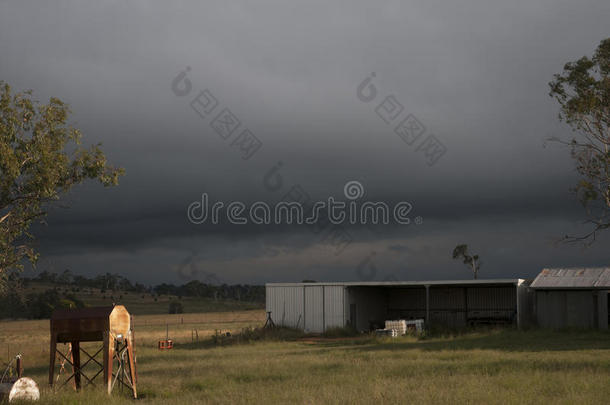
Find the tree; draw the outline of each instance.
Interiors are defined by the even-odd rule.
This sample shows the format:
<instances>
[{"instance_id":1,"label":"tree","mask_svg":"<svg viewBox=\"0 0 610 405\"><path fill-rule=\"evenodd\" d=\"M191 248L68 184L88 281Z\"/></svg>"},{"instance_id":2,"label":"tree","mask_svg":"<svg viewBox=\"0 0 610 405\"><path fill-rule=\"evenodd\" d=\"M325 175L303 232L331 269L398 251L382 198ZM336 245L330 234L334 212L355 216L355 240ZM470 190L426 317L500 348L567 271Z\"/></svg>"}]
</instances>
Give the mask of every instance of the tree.
<instances>
[{"instance_id":1,"label":"tree","mask_svg":"<svg viewBox=\"0 0 610 405\"><path fill-rule=\"evenodd\" d=\"M576 134L571 140L553 138L553 140L569 146L576 165L576 169L581 178L572 190L585 208L587 215L587 221L592 227L590 232L581 236L566 236L564 240L571 241L581 240L593 243L599 231L610 228L610 38L601 41L592 58L585 56L574 62L566 63L562 73L554 75L554 79L550 84L550 96L556 99L560 105L559 119L567 123Z\"/></svg>"},{"instance_id":2,"label":"tree","mask_svg":"<svg viewBox=\"0 0 610 405\"><path fill-rule=\"evenodd\" d=\"M184 312L184 308L182 304L182 303L175 301L171 301L169 305L169 309L168 313L171 314L180 314Z\"/></svg>"},{"instance_id":3,"label":"tree","mask_svg":"<svg viewBox=\"0 0 610 405\"><path fill-rule=\"evenodd\" d=\"M460 244L455 247L453 251L453 259L462 259L464 264L471 268L473 272L473 278L476 279L478 278L478 272L480 268L481 264L479 260L479 255L469 255L468 250L468 245L464 244Z\"/></svg>"},{"instance_id":4,"label":"tree","mask_svg":"<svg viewBox=\"0 0 610 405\"><path fill-rule=\"evenodd\" d=\"M22 281L14 271L6 275L6 291L4 294L0 294L0 318L11 318L16 319L22 317L28 313L28 308L24 295L23 297Z\"/></svg>"},{"instance_id":5,"label":"tree","mask_svg":"<svg viewBox=\"0 0 610 405\"><path fill-rule=\"evenodd\" d=\"M124 170L109 166L99 144L86 149L80 146L81 132L68 124L69 107L57 98L51 98L48 104L42 104L33 99L31 91L12 94L10 86L0 80L0 287L9 269L22 269L25 258L35 265L38 255L31 243L34 237L30 230L31 225L36 222L43 223L49 208L74 186L88 179L97 179L105 186L116 185Z\"/></svg>"}]
</instances>

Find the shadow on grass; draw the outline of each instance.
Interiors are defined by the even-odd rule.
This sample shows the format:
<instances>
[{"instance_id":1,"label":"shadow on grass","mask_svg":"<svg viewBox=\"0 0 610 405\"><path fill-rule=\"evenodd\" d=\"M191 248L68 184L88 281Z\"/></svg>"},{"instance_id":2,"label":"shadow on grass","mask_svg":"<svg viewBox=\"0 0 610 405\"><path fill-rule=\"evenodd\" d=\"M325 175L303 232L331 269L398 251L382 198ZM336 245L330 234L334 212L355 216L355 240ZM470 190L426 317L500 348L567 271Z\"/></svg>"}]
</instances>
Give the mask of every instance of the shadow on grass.
<instances>
[{"instance_id":1,"label":"shadow on grass","mask_svg":"<svg viewBox=\"0 0 610 405\"><path fill-rule=\"evenodd\" d=\"M436 351L449 350L495 350L513 352L573 351L582 350L610 350L610 331L567 330L557 331L538 329L523 331L512 329L473 330L450 334L446 333L438 333L420 337L379 338L372 335L365 335L338 337L328 337L316 335L308 335L299 330L284 328L267 329L259 328L244 328L241 333L230 335L218 334L199 342L176 345L175 350L193 350L262 342L293 342L320 348L341 348L361 351L410 350Z\"/></svg>"},{"instance_id":2,"label":"shadow on grass","mask_svg":"<svg viewBox=\"0 0 610 405\"><path fill-rule=\"evenodd\" d=\"M361 351L396 350L417 350L430 351L453 350L495 350L511 352L575 351L580 350L610 350L610 333L603 331L584 331L570 330L560 331L538 330L521 331L506 329L481 332L474 332L451 336L429 337L416 339L410 338L383 339L375 344L365 345L353 349Z\"/></svg>"},{"instance_id":3,"label":"shadow on grass","mask_svg":"<svg viewBox=\"0 0 610 405\"><path fill-rule=\"evenodd\" d=\"M243 344L249 344L257 342L272 341L279 342L284 341L295 341L307 336L304 332L296 329L281 327L275 328L244 328L241 332L233 334L229 333L217 333L198 342L183 344L176 344L174 350L195 350L209 348L228 346Z\"/></svg>"},{"instance_id":4,"label":"shadow on grass","mask_svg":"<svg viewBox=\"0 0 610 405\"><path fill-rule=\"evenodd\" d=\"M24 376L33 375L48 375L49 370L49 366L47 363L46 365L40 366L26 366L24 369ZM71 373L71 369L70 367L70 371Z\"/></svg>"}]
</instances>

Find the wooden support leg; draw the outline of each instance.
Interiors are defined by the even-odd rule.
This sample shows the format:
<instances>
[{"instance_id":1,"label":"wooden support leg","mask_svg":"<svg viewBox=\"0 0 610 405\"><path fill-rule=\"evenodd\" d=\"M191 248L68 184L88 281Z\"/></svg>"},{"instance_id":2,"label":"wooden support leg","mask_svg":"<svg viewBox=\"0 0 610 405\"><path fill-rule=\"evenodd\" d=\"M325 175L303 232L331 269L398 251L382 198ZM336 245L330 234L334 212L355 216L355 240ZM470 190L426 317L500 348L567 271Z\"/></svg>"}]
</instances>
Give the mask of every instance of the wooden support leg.
<instances>
[{"instance_id":1,"label":"wooden support leg","mask_svg":"<svg viewBox=\"0 0 610 405\"><path fill-rule=\"evenodd\" d=\"M134 325L133 320L133 315L131 315L130 330L130 335L131 345L132 349L135 368L136 371L135 374L136 379L135 380L137 384L137 360L136 351L135 336L135 332L133 326Z\"/></svg>"},{"instance_id":2,"label":"wooden support leg","mask_svg":"<svg viewBox=\"0 0 610 405\"><path fill-rule=\"evenodd\" d=\"M106 385L108 394L110 394L112 390L112 372L114 356L115 346L115 340L108 332L104 332L104 339L103 343L104 347L103 354L104 381L104 385Z\"/></svg>"},{"instance_id":3,"label":"wooden support leg","mask_svg":"<svg viewBox=\"0 0 610 405\"><path fill-rule=\"evenodd\" d=\"M51 335L50 348L50 353L49 374L49 385L53 385L54 370L56 357L56 339L57 339L56 335L52 333Z\"/></svg>"},{"instance_id":4,"label":"wooden support leg","mask_svg":"<svg viewBox=\"0 0 610 405\"><path fill-rule=\"evenodd\" d=\"M80 358L80 341L71 341L71 353L72 367L74 375L74 389L78 391L81 387L81 381Z\"/></svg>"},{"instance_id":5,"label":"wooden support leg","mask_svg":"<svg viewBox=\"0 0 610 405\"><path fill-rule=\"evenodd\" d=\"M133 393L134 398L137 398L137 390L136 386L137 380L137 374L135 362L135 353L133 339L131 336L126 339L127 341L127 352L129 364L130 372L130 377L132 385Z\"/></svg>"}]
</instances>

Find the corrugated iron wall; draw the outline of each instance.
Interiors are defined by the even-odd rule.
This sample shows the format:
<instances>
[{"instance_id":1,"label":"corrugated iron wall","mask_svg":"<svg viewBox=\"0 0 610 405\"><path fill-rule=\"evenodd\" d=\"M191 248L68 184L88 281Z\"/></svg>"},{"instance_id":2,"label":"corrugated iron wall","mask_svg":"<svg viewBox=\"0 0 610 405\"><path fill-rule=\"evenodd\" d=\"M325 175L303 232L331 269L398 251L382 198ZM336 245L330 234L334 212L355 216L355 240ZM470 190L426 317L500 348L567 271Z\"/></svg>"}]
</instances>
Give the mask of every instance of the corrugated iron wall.
<instances>
[{"instance_id":1,"label":"corrugated iron wall","mask_svg":"<svg viewBox=\"0 0 610 405\"><path fill-rule=\"evenodd\" d=\"M345 311L344 292L344 286L324 286L324 310L325 318L324 320L325 324L324 326L325 330L335 327L344 327L346 323Z\"/></svg>"},{"instance_id":2,"label":"corrugated iron wall","mask_svg":"<svg viewBox=\"0 0 610 405\"><path fill-rule=\"evenodd\" d=\"M297 328L303 328L304 324L303 313L303 287L299 286L266 286L266 310L271 312L271 317L276 325Z\"/></svg>"},{"instance_id":3,"label":"corrugated iron wall","mask_svg":"<svg viewBox=\"0 0 610 405\"><path fill-rule=\"evenodd\" d=\"M479 322L486 321L503 320L507 322L517 322L517 286L508 286L506 287L474 287L468 288L468 301L467 305L468 311L467 318L469 322Z\"/></svg>"},{"instance_id":4,"label":"corrugated iron wall","mask_svg":"<svg viewBox=\"0 0 610 405\"><path fill-rule=\"evenodd\" d=\"M559 290L536 290L536 313L539 327L558 329L571 327L580 328L594 328L598 327L598 299L597 294L590 290L579 291Z\"/></svg>"},{"instance_id":5,"label":"corrugated iron wall","mask_svg":"<svg viewBox=\"0 0 610 405\"><path fill-rule=\"evenodd\" d=\"M536 317L534 305L535 299L535 290L529 288L528 283L520 283L517 288L518 308L518 326L521 328L531 327L536 325Z\"/></svg>"},{"instance_id":6,"label":"corrugated iron wall","mask_svg":"<svg viewBox=\"0 0 610 405\"><path fill-rule=\"evenodd\" d=\"M304 286L305 296L304 332L314 332L316 333L324 331L324 295L323 286Z\"/></svg>"},{"instance_id":7,"label":"corrugated iron wall","mask_svg":"<svg viewBox=\"0 0 610 405\"><path fill-rule=\"evenodd\" d=\"M429 313L430 317L429 324L448 327L463 327L469 323L502 321L503 322L511 322L516 321L515 317L517 312L517 291L515 286L490 287L486 286L479 287L473 286L466 287L460 286L431 286L429 292ZM393 288L388 290L388 319L426 319L426 295L425 286L413 288Z\"/></svg>"},{"instance_id":8,"label":"corrugated iron wall","mask_svg":"<svg viewBox=\"0 0 610 405\"><path fill-rule=\"evenodd\" d=\"M344 286L314 285L304 285L302 286L266 286L266 310L272 312L271 316L276 325L303 329L305 332L320 333L331 327L343 327L346 321L344 295Z\"/></svg>"},{"instance_id":9,"label":"corrugated iron wall","mask_svg":"<svg viewBox=\"0 0 610 405\"><path fill-rule=\"evenodd\" d=\"M396 288L388 289L388 315L389 319L425 319L426 315L426 294L425 287L410 288Z\"/></svg>"},{"instance_id":10,"label":"corrugated iron wall","mask_svg":"<svg viewBox=\"0 0 610 405\"><path fill-rule=\"evenodd\" d=\"M466 314L467 310L466 303L466 297L474 294L470 292L466 293L467 290L461 287L430 287L430 325L449 327L451 328L462 327L466 325Z\"/></svg>"}]
</instances>

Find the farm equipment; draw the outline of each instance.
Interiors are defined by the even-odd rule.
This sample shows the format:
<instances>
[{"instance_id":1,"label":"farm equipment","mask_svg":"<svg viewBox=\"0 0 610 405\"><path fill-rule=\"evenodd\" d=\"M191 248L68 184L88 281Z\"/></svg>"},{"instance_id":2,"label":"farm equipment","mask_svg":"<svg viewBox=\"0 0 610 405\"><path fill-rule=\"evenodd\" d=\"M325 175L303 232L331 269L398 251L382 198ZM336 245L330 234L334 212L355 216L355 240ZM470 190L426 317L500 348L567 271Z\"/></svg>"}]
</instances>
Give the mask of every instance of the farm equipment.
<instances>
[{"instance_id":1,"label":"farm equipment","mask_svg":"<svg viewBox=\"0 0 610 405\"><path fill-rule=\"evenodd\" d=\"M51 386L58 381L66 363L72 367L72 372L62 384L61 387L72 381L75 391L81 388L81 378L85 380L85 385L89 384L94 385L94 380L103 373L103 383L109 395L117 383L121 389L126 388L132 392L134 398L138 398L136 387L137 381L135 347L132 318L123 305L117 305L112 307L99 307L71 310L56 310L52 315L50 323L51 329L49 380ZM102 346L92 355L81 346L81 342L94 342L103 341ZM91 377L84 373L83 369L90 364L97 364L97 372ZM55 362L58 355L61 359L60 368L56 382L54 380ZM66 355L56 348L58 343L68 344ZM81 365L81 353L89 358ZM102 352L102 363L96 358Z\"/></svg>"},{"instance_id":2,"label":"farm equipment","mask_svg":"<svg viewBox=\"0 0 610 405\"><path fill-rule=\"evenodd\" d=\"M266 313L267 315L265 323L263 328L267 329L268 328L276 328L276 326L273 320L271 315L272 313L271 311L267 311ZM299 323L300 321L300 316L299 318ZM298 328L298 324L297 322L297 326Z\"/></svg>"},{"instance_id":3,"label":"farm equipment","mask_svg":"<svg viewBox=\"0 0 610 405\"><path fill-rule=\"evenodd\" d=\"M158 341L158 349L161 350L169 350L173 348L173 340L169 339L169 335L168 324L166 324L166 338Z\"/></svg>"}]
</instances>

